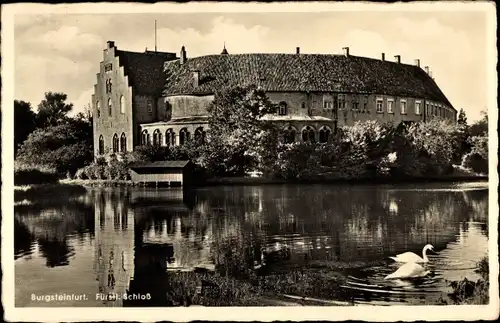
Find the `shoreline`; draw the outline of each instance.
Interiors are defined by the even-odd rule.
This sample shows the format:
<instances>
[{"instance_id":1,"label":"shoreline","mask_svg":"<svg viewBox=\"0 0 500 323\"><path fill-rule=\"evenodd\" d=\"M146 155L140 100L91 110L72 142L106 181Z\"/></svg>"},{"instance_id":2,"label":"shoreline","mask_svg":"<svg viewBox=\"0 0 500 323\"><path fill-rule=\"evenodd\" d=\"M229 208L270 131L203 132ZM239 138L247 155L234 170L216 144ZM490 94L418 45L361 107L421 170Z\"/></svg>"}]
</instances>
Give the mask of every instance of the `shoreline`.
<instances>
[{"instance_id":1,"label":"shoreline","mask_svg":"<svg viewBox=\"0 0 500 323\"><path fill-rule=\"evenodd\" d=\"M309 185L313 184L338 185L373 185L402 184L437 183L466 182L488 182L489 176L473 175L466 176L462 175L460 176L420 177L397 178L353 179L310 179L290 180L274 179L251 177L222 177L209 179L185 186L191 188L220 186L224 185L229 186L275 185ZM77 179L69 180L65 179L55 184L49 184L54 186L63 185L80 185L86 187L156 187L156 183L135 183L130 180L81 180ZM169 187L159 183L158 187Z\"/></svg>"}]
</instances>

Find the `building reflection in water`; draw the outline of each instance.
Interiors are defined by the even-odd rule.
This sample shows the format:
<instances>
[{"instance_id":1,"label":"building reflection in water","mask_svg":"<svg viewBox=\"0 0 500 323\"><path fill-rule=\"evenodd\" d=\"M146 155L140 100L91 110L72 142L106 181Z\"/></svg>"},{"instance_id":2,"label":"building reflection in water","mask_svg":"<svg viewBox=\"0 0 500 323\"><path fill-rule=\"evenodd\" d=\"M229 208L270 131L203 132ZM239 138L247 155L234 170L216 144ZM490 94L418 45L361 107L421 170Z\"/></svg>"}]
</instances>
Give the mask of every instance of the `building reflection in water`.
<instances>
[{"instance_id":1,"label":"building reflection in water","mask_svg":"<svg viewBox=\"0 0 500 323\"><path fill-rule=\"evenodd\" d=\"M484 213L487 208L487 191L477 194L423 191L416 193L412 191L341 186L326 190L324 186L299 186L219 187L192 192L181 189L135 189L103 191L96 195L95 220L95 260L99 291L104 293L129 291L156 294L150 302L107 302L108 306L138 306L168 303L168 275L175 271L190 271L202 267L211 270L226 270L235 262L250 269L260 258L262 250L270 252L286 248L290 254L289 262L298 263L310 261L363 262L378 262L396 253L409 250L420 252L423 245L430 242L439 250L444 248L462 232L461 225L472 217L484 222L484 216L470 213Z\"/></svg>"},{"instance_id":2,"label":"building reflection in water","mask_svg":"<svg viewBox=\"0 0 500 323\"><path fill-rule=\"evenodd\" d=\"M134 278L134 214L132 210L128 209L124 196L117 196L109 192L103 191L95 200L95 254L94 261L98 284L98 292L105 295L122 294L128 290L130 281ZM109 299L105 298L102 303L106 306L123 306L122 299Z\"/></svg>"}]
</instances>

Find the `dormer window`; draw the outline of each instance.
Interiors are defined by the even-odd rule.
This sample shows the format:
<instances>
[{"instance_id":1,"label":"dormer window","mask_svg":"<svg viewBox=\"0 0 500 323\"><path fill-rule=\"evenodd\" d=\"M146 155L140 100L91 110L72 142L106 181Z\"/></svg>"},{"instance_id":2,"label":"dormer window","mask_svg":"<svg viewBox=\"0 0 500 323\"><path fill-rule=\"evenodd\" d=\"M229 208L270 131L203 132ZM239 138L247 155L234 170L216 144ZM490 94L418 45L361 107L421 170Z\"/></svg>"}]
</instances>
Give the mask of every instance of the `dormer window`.
<instances>
[{"instance_id":1,"label":"dormer window","mask_svg":"<svg viewBox=\"0 0 500 323\"><path fill-rule=\"evenodd\" d=\"M278 112L279 115L286 115L287 113L287 104L284 102L280 102Z\"/></svg>"}]
</instances>

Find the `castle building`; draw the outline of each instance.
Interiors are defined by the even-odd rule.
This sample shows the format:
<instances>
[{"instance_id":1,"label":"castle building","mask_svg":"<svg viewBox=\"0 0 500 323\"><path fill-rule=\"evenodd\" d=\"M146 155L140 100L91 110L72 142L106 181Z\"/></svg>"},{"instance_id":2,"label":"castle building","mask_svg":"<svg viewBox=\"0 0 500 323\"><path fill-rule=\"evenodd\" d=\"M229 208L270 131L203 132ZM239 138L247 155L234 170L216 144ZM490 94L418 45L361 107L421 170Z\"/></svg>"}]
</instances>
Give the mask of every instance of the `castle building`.
<instances>
[{"instance_id":1,"label":"castle building","mask_svg":"<svg viewBox=\"0 0 500 323\"><path fill-rule=\"evenodd\" d=\"M207 106L214 98L215 93L221 89L242 86L256 85L265 90L270 100L278 104L278 112L273 115L266 115L263 119L274 121L284 129L286 142L305 141L327 142L338 126L351 125L360 120L380 120L398 123L404 121L425 121L434 118L456 120L457 112L433 79L427 66L423 70L418 59L411 65L402 63L398 54L393 61L386 60L384 52L379 60L351 55L346 47L343 55L321 54L301 54L298 46L295 54L229 54L225 46L221 54L188 58L185 46L181 49L179 57L174 53L147 51L140 53L119 50L113 41L108 41L100 67L92 99L94 120L94 139L95 155L130 151L138 145L153 144L165 146L182 145L189 140L204 140L208 126Z\"/></svg>"}]
</instances>

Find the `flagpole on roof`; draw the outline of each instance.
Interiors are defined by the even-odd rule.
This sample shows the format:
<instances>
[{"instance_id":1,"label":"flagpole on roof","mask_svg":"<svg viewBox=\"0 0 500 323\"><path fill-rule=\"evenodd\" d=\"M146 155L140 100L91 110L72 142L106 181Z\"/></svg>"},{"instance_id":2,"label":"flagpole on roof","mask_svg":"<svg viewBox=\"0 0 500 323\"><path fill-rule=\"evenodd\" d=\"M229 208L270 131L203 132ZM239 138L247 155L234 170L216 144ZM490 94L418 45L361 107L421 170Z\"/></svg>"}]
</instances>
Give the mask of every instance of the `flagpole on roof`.
<instances>
[{"instance_id":1,"label":"flagpole on roof","mask_svg":"<svg viewBox=\"0 0 500 323\"><path fill-rule=\"evenodd\" d=\"M157 20L155 20L155 53L157 50Z\"/></svg>"}]
</instances>

